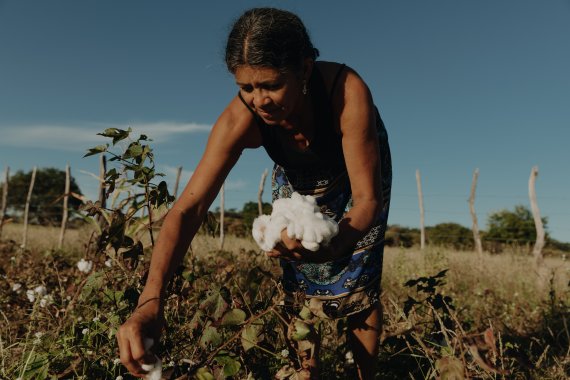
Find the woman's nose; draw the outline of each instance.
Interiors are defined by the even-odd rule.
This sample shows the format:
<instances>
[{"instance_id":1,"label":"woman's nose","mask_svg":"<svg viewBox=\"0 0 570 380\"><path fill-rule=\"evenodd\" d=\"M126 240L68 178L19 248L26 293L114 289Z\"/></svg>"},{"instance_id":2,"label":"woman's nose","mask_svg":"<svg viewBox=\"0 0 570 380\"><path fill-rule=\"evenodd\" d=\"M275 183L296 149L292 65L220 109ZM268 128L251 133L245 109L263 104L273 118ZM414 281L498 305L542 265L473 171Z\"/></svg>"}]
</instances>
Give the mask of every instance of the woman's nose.
<instances>
[{"instance_id":1,"label":"woman's nose","mask_svg":"<svg viewBox=\"0 0 570 380\"><path fill-rule=\"evenodd\" d=\"M264 92L260 91L254 94L253 102L255 107L258 108L262 107L270 103L271 99Z\"/></svg>"}]
</instances>

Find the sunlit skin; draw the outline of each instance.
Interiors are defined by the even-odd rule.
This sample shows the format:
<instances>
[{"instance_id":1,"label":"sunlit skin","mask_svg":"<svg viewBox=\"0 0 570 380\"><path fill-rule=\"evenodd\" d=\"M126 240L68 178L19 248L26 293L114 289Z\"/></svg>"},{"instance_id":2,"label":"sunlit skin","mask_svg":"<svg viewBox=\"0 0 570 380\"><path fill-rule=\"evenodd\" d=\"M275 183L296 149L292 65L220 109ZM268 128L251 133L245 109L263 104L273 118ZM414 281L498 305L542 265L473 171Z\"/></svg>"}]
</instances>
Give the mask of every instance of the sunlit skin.
<instances>
[{"instance_id":1,"label":"sunlit skin","mask_svg":"<svg viewBox=\"0 0 570 380\"><path fill-rule=\"evenodd\" d=\"M298 121L299 116L302 114L305 102L297 95L302 92L302 81L294 74L290 72L282 73L272 68L264 67L240 66L235 73L236 82L243 98L268 125L280 125L285 128L290 125Z\"/></svg>"},{"instance_id":2,"label":"sunlit skin","mask_svg":"<svg viewBox=\"0 0 570 380\"><path fill-rule=\"evenodd\" d=\"M162 322L162 306L158 298L164 299L167 285L186 252L226 177L245 149L262 147L262 140L258 125L252 114L236 96L225 109L212 128L205 151L187 186L166 217L152 255L147 283L139 299L140 308L121 326L117 335L121 361L132 374L141 377L145 374L140 365L147 360L143 346L143 335L157 339ZM339 224L339 233L328 246L314 252L304 249L299 241L290 239L283 233L283 242L266 255L270 257L311 262L321 262L351 254L356 243L370 228L382 204L379 186L380 164L378 142L375 131L375 118L372 100L367 86L353 70L344 70L332 100L334 129L341 137L343 150L352 191L353 206ZM283 143L302 148L309 146L314 134L312 109L308 96L303 94L303 80L310 77L314 61L306 60L300 73L287 72L283 73L273 68L244 66L238 68L235 73L235 80L244 99L267 124L283 131ZM380 307L375 307L349 318L349 335L361 378L372 378L374 371L374 358L378 349L378 338L381 321ZM326 85L331 86L334 75L339 67L337 63L317 62Z\"/></svg>"}]
</instances>

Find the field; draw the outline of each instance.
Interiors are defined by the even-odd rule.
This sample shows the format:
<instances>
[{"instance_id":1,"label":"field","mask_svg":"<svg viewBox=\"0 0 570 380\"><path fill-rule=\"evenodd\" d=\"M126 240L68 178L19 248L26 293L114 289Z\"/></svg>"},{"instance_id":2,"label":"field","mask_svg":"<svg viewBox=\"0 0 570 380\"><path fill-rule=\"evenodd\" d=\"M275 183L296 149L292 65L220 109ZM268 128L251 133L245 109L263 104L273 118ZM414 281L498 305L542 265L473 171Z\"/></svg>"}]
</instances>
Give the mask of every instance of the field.
<instances>
[{"instance_id":1,"label":"field","mask_svg":"<svg viewBox=\"0 0 570 380\"><path fill-rule=\"evenodd\" d=\"M570 262L563 257L547 257L543 268L536 270L530 257L516 250L494 255L486 254L481 262L475 253L430 246L424 253L417 249L386 248L383 275L384 330L381 339L377 379L455 379L470 378L493 379L566 379L570 374ZM64 250L53 250L57 243L58 230L45 227L31 227L27 251L21 250L16 242L21 241L21 226L8 224L4 227L0 252L0 379L130 379L117 359L117 348L114 337L117 328L134 310L148 264L148 248L141 257L116 254L95 254L87 245L93 232L86 228L68 230ZM272 378L278 370L282 374L298 360L284 339L288 328L280 321L278 300L281 294L278 284L279 266L258 252L254 240L227 235L223 251L218 250L219 240L200 233L173 282L165 310L167 323L158 352L163 361L165 377L206 379L221 378L259 379ZM343 337L344 321L325 321L304 318L310 331L320 331L322 378L352 379L356 374ZM92 261L94 266L86 273L79 270L76 263L82 258Z\"/></svg>"}]
</instances>

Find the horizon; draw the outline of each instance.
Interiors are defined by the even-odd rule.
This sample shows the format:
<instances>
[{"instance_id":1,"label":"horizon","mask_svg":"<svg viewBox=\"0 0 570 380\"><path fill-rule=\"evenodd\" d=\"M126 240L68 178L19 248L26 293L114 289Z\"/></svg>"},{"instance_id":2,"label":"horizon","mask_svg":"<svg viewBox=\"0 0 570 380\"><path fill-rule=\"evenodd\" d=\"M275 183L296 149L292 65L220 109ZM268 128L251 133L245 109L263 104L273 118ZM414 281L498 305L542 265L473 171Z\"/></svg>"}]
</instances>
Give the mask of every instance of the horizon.
<instances>
[{"instance_id":1,"label":"horizon","mask_svg":"<svg viewBox=\"0 0 570 380\"><path fill-rule=\"evenodd\" d=\"M415 172L420 169L427 227L450 221L471 228L468 202L474 169L479 168L475 207L482 231L490 213L522 204L529 209L528 182L532 167L539 166L536 190L541 216L548 218L547 232L556 240L570 243L570 178L565 164L570 162L570 153L566 146L570 138L570 48L570 1L560 0L544 3L529 0L496 2L440 0L428 3L416 0L404 3L365 1L349 6L341 2L261 1L158 4L150 1L101 1L89 3L1 0L0 5L0 171L10 166L12 173L31 170L33 166L62 169L69 163L80 188L91 199L97 198L97 182L89 173L98 173L98 158L81 158L89 148L107 141L96 134L109 127L133 128L133 134L147 134L153 142L158 171L164 172L172 188L177 167L184 167L180 187L189 179L200 158L211 126L238 89L223 63L223 44L232 21L247 8L266 4L290 10L301 16L323 60L343 62L354 68L368 84L388 130L392 154L394 176L389 224L418 228L420 220ZM249 201L255 202L262 171L273 166L264 150L247 150L226 180L226 209L239 208ZM269 177L262 200L270 203ZM217 198L211 208L220 206Z\"/></svg>"}]
</instances>

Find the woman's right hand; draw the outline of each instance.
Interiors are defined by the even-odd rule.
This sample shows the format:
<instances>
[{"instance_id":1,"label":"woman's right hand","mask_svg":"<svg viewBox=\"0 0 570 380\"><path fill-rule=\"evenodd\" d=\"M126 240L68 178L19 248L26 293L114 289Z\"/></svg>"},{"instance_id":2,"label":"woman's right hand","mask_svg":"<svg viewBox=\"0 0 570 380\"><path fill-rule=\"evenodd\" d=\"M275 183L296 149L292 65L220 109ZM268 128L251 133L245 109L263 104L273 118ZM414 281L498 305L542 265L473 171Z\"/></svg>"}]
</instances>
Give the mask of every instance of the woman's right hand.
<instances>
[{"instance_id":1,"label":"woman's right hand","mask_svg":"<svg viewBox=\"0 0 570 380\"><path fill-rule=\"evenodd\" d=\"M144 338L152 338L156 344L159 340L164 322L163 310L160 299L156 298L145 301L139 302L139 305L128 320L120 327L116 335L120 352L120 358L121 362L133 376L142 377L147 373L141 367L142 364L152 364L155 360L154 355L145 351L144 342Z\"/></svg>"}]
</instances>

